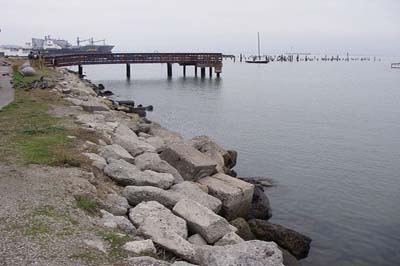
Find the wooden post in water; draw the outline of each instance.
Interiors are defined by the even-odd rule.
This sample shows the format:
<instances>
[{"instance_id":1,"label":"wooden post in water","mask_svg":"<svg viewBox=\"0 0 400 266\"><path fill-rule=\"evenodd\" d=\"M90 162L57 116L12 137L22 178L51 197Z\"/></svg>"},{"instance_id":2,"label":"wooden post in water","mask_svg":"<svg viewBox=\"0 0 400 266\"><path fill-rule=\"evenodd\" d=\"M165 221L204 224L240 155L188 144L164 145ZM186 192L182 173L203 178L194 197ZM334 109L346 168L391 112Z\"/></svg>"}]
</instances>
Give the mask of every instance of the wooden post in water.
<instances>
[{"instance_id":1,"label":"wooden post in water","mask_svg":"<svg viewBox=\"0 0 400 266\"><path fill-rule=\"evenodd\" d=\"M212 77L212 73L213 67L210 67L209 70L209 75L211 79Z\"/></svg>"},{"instance_id":2,"label":"wooden post in water","mask_svg":"<svg viewBox=\"0 0 400 266\"><path fill-rule=\"evenodd\" d=\"M171 63L167 63L167 74L168 78L171 78L172 76L172 64Z\"/></svg>"},{"instance_id":3,"label":"wooden post in water","mask_svg":"<svg viewBox=\"0 0 400 266\"><path fill-rule=\"evenodd\" d=\"M183 65L183 76L186 77L186 65Z\"/></svg>"},{"instance_id":4,"label":"wooden post in water","mask_svg":"<svg viewBox=\"0 0 400 266\"><path fill-rule=\"evenodd\" d=\"M194 67L195 73L195 77L199 76L198 75L197 70L198 70L196 64Z\"/></svg>"},{"instance_id":5,"label":"wooden post in water","mask_svg":"<svg viewBox=\"0 0 400 266\"><path fill-rule=\"evenodd\" d=\"M201 78L205 78L206 72L206 71L205 67L201 67Z\"/></svg>"},{"instance_id":6,"label":"wooden post in water","mask_svg":"<svg viewBox=\"0 0 400 266\"><path fill-rule=\"evenodd\" d=\"M127 79L130 79L131 77L131 70L130 65L128 62L126 65L126 75Z\"/></svg>"},{"instance_id":7,"label":"wooden post in water","mask_svg":"<svg viewBox=\"0 0 400 266\"><path fill-rule=\"evenodd\" d=\"M80 78L83 78L83 69L82 65L78 65L78 73Z\"/></svg>"}]
</instances>

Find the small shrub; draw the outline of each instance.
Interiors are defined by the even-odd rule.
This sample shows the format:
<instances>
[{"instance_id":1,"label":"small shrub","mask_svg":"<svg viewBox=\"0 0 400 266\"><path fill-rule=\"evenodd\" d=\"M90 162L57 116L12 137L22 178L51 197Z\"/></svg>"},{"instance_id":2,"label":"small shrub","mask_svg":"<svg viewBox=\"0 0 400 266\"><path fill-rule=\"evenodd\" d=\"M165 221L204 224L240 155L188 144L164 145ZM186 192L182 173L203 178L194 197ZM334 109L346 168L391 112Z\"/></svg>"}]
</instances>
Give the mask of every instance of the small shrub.
<instances>
[{"instance_id":1,"label":"small shrub","mask_svg":"<svg viewBox=\"0 0 400 266\"><path fill-rule=\"evenodd\" d=\"M88 213L88 214L93 215L97 214L98 210L98 203L96 200L89 196L85 195L79 195L77 196L76 197L76 207L83 210Z\"/></svg>"}]
</instances>

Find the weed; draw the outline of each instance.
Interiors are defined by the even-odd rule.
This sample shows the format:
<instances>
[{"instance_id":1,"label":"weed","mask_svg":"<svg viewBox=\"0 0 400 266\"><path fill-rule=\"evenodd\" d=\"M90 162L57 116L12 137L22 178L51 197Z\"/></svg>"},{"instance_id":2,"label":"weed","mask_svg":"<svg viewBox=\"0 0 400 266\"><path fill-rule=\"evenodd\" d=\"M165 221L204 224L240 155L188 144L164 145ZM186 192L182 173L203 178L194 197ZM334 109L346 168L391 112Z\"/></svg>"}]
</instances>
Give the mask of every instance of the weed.
<instances>
[{"instance_id":1,"label":"weed","mask_svg":"<svg viewBox=\"0 0 400 266\"><path fill-rule=\"evenodd\" d=\"M96 200L89 196L84 195L80 195L76 197L76 207L83 210L88 213L88 214L93 215L97 214L98 210L98 203Z\"/></svg>"},{"instance_id":2,"label":"weed","mask_svg":"<svg viewBox=\"0 0 400 266\"><path fill-rule=\"evenodd\" d=\"M117 233L113 232L103 232L101 233L103 240L104 240L108 242L110 246L110 255L114 257L120 257L124 255L124 253L122 249L121 249L124 244L131 240L130 236Z\"/></svg>"}]
</instances>

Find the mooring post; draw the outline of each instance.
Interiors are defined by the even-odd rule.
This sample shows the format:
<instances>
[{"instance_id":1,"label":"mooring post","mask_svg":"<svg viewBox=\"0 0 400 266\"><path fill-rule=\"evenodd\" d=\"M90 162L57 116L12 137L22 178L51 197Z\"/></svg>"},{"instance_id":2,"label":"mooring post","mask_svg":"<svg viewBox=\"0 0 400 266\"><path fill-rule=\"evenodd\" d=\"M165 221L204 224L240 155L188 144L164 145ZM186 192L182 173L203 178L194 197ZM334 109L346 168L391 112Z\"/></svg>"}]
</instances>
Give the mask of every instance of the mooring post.
<instances>
[{"instance_id":1,"label":"mooring post","mask_svg":"<svg viewBox=\"0 0 400 266\"><path fill-rule=\"evenodd\" d=\"M167 75L170 79L172 76L172 63L167 63Z\"/></svg>"},{"instance_id":2,"label":"mooring post","mask_svg":"<svg viewBox=\"0 0 400 266\"><path fill-rule=\"evenodd\" d=\"M131 70L130 65L128 62L126 65L126 76L129 80L131 76Z\"/></svg>"},{"instance_id":3,"label":"mooring post","mask_svg":"<svg viewBox=\"0 0 400 266\"><path fill-rule=\"evenodd\" d=\"M212 73L213 67L209 67L209 75L211 79L212 77Z\"/></svg>"},{"instance_id":4,"label":"mooring post","mask_svg":"<svg viewBox=\"0 0 400 266\"><path fill-rule=\"evenodd\" d=\"M83 69L82 65L78 65L78 73L80 78L83 78Z\"/></svg>"},{"instance_id":5,"label":"mooring post","mask_svg":"<svg viewBox=\"0 0 400 266\"><path fill-rule=\"evenodd\" d=\"M197 66L196 65L194 66L195 72L195 77L197 77L198 76L197 71Z\"/></svg>"},{"instance_id":6,"label":"mooring post","mask_svg":"<svg viewBox=\"0 0 400 266\"><path fill-rule=\"evenodd\" d=\"M183 65L183 76L186 77L186 65Z\"/></svg>"},{"instance_id":7,"label":"mooring post","mask_svg":"<svg viewBox=\"0 0 400 266\"><path fill-rule=\"evenodd\" d=\"M206 71L205 67L201 67L201 78L205 78L206 72Z\"/></svg>"},{"instance_id":8,"label":"mooring post","mask_svg":"<svg viewBox=\"0 0 400 266\"><path fill-rule=\"evenodd\" d=\"M217 78L220 78L220 72L217 72L216 76L217 74Z\"/></svg>"}]
</instances>

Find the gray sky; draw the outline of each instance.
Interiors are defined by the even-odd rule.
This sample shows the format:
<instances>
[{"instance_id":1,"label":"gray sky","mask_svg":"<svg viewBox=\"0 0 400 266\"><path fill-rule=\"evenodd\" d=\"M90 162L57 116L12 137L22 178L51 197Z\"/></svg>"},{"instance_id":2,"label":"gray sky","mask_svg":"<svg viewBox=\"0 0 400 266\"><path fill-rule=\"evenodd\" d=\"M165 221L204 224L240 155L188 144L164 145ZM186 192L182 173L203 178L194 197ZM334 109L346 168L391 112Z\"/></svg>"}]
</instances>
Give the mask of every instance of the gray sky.
<instances>
[{"instance_id":1,"label":"gray sky","mask_svg":"<svg viewBox=\"0 0 400 266\"><path fill-rule=\"evenodd\" d=\"M257 49L257 32L261 32L263 52L275 52L296 51L322 53L342 53L400 55L400 0L250 0L246 1L226 0L124 0L105 1L101 0L0 0L0 44L23 44L33 37L42 37L49 34L55 37L64 38L75 44L76 36L84 38L92 36L97 39L106 38L108 43L116 45L115 51L152 52L156 50L161 52L208 51L219 51L229 53L255 53Z\"/></svg>"}]
</instances>

